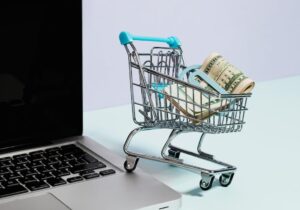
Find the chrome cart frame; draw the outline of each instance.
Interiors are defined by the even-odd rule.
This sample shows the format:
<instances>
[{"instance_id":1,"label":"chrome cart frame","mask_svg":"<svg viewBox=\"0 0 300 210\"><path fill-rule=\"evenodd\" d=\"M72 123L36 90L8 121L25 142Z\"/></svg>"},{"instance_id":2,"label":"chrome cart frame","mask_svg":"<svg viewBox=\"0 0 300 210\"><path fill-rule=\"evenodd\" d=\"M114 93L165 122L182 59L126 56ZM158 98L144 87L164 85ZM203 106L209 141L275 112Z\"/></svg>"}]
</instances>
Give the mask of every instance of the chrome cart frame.
<instances>
[{"instance_id":1,"label":"chrome cart frame","mask_svg":"<svg viewBox=\"0 0 300 210\"><path fill-rule=\"evenodd\" d=\"M215 159L213 155L203 152L201 148L206 133L215 134L220 133L239 132L245 123L244 119L247 108L247 100L252 94L221 94L213 90L213 88L207 89L192 85L188 81L189 74L183 80L178 78L179 73L185 68L180 41L175 37L159 38L135 36L123 31L120 35L120 41L124 46L128 55L131 98L133 121L140 126L132 131L127 138L123 148L127 156L124 166L128 173L134 171L138 162L139 158L153 160L167 163L187 169L201 175L200 187L204 190L210 189L215 176L219 174L219 181L222 186L227 186L231 183L236 167ZM139 132L156 129L166 129L173 129L161 151L161 157L157 157L128 150L133 137ZM197 148L197 153L175 146L171 144L175 137L186 132L198 132L201 134ZM205 168L185 163L180 157L181 153L211 162L222 166L222 168L215 170ZM170 47L153 47L149 53L139 53L133 43L134 40L145 41L166 42ZM165 92L165 88L172 87L184 89L185 97L180 97L178 91L176 95ZM177 107L172 102L176 102L188 110L193 113L198 113L198 117L185 113ZM206 104L202 99L206 98ZM201 96L196 99L196 95Z\"/></svg>"}]
</instances>

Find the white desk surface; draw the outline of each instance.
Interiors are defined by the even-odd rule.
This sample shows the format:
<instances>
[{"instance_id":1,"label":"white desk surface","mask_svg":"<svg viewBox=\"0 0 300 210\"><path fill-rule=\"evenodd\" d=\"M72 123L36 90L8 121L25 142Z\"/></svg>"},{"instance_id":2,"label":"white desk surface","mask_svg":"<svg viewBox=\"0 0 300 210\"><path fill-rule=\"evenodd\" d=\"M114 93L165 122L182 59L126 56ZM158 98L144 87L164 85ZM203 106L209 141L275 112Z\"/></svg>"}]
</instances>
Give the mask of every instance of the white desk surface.
<instances>
[{"instance_id":1,"label":"white desk surface","mask_svg":"<svg viewBox=\"0 0 300 210\"><path fill-rule=\"evenodd\" d=\"M214 210L218 209L223 210L248 210L284 209L293 210L300 209L300 93L300 76L271 81L258 83L249 102L249 110L246 116L246 124L242 132L225 134L207 135L203 145L205 151L214 154L216 158L235 165L238 169L231 185L226 188L215 185L208 191L202 191L199 187L200 175L175 167L166 164L145 160L139 161L139 167L182 194L182 210L203 209ZM116 107L84 113L84 133L108 148L125 157L121 147L130 131L137 126L132 122L130 105ZM158 154L170 131L166 130L158 130L145 133L137 134L133 149L153 154ZM196 142L200 135L196 133L182 135L178 137L178 144L183 145L187 148L196 149ZM197 163L195 159L188 160Z\"/></svg>"}]
</instances>

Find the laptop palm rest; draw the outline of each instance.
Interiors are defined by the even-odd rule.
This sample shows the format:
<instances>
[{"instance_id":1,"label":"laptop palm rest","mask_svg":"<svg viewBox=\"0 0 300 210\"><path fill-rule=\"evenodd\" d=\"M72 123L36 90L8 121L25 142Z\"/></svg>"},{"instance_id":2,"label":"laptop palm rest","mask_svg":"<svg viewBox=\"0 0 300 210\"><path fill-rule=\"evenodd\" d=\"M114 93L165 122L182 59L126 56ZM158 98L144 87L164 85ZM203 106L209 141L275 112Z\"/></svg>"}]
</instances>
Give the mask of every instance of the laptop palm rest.
<instances>
[{"instance_id":1,"label":"laptop palm rest","mask_svg":"<svg viewBox=\"0 0 300 210\"><path fill-rule=\"evenodd\" d=\"M48 193L43 195L22 199L16 200L9 202L1 204L0 205L0 209L3 210L42 210L40 209L47 210L72 210L69 208L63 203L50 193Z\"/></svg>"}]
</instances>

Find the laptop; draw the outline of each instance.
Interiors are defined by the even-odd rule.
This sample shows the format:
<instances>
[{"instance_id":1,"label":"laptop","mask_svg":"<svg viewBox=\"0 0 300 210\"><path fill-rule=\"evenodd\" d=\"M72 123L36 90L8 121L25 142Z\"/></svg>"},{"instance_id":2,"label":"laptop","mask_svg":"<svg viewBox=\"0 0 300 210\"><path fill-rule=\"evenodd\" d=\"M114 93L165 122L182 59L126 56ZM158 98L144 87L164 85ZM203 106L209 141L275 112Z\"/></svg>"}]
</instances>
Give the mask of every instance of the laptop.
<instances>
[{"instance_id":1,"label":"laptop","mask_svg":"<svg viewBox=\"0 0 300 210\"><path fill-rule=\"evenodd\" d=\"M18 0L1 2L0 13L1 54L0 61L0 210L64 210L75 209L82 210L147 209L170 210L179 208L181 196L175 191L156 180L139 169L132 173L126 173L123 167L124 159L113 153L86 136L82 136L83 125L82 88L82 4L81 0Z\"/></svg>"}]
</instances>

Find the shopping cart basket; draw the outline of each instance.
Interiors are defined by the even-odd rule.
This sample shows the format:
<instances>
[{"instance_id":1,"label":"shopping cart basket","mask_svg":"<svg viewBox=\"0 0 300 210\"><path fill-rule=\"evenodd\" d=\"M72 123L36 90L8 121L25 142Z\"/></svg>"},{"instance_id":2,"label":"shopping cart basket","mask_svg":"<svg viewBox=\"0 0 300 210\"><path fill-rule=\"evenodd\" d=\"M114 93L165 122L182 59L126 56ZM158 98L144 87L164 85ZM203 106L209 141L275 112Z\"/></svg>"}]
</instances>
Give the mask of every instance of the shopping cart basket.
<instances>
[{"instance_id":1,"label":"shopping cart basket","mask_svg":"<svg viewBox=\"0 0 300 210\"><path fill-rule=\"evenodd\" d=\"M200 186L203 190L207 190L211 188L215 176L219 174L219 181L221 186L227 186L231 183L236 167L215 159L213 155L203 152L201 147L205 134L209 133L211 134L235 132L240 131L245 123L244 119L247 101L251 94L220 94L212 87L209 89L189 83L189 74L182 79L178 78L179 74L186 68L182 55L182 51L180 42L176 37L162 38L135 36L125 32L121 32L119 37L122 45L124 46L128 55L130 82L132 113L133 120L139 127L131 131L124 145L124 151L127 155L124 167L128 173L134 171L140 158L164 162L190 170L201 175ZM152 129L173 129L170 134L161 151L161 157L134 152L129 150L129 146L133 136L139 132ZM199 132L201 136L198 144L196 153L171 144L172 140L177 136L186 132ZM181 153L205 160L222 166L222 168L215 170L197 166L185 163L180 157ZM168 44L168 47L154 47L147 53L139 53L133 43L134 40L140 41L161 42ZM183 90L179 94L179 89Z\"/></svg>"}]
</instances>

